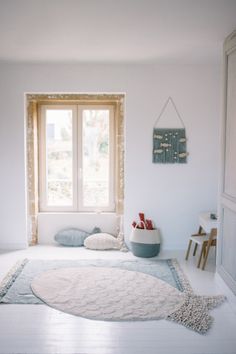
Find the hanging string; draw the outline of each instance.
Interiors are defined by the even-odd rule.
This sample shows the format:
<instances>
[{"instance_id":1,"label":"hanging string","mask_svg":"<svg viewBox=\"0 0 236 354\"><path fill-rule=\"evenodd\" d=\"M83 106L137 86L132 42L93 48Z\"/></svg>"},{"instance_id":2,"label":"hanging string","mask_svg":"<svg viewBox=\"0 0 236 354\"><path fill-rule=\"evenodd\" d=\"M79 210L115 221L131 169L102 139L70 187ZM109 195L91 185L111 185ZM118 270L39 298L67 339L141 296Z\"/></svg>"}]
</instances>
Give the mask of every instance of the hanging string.
<instances>
[{"instance_id":1,"label":"hanging string","mask_svg":"<svg viewBox=\"0 0 236 354\"><path fill-rule=\"evenodd\" d=\"M154 127L154 129L161 118L166 108L170 101L171 104L172 102L172 104L177 115L183 127L185 128L185 126L183 121L181 117L173 100L171 96L169 96L162 109L160 113L155 122Z\"/></svg>"}]
</instances>

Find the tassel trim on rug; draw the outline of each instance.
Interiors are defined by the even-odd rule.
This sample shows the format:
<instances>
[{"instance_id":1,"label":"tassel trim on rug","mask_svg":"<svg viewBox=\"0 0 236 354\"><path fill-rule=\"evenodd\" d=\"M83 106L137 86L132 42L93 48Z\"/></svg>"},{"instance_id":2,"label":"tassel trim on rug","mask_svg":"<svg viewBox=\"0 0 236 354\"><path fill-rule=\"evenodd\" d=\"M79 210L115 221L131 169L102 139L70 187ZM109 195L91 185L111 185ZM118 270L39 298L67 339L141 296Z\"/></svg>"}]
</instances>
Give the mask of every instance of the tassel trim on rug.
<instances>
[{"instance_id":1,"label":"tassel trim on rug","mask_svg":"<svg viewBox=\"0 0 236 354\"><path fill-rule=\"evenodd\" d=\"M10 270L7 274L2 281L0 285L0 301L6 294L8 290L12 285L15 281L22 271L24 267L28 261L28 259L23 259L25 260L18 261Z\"/></svg>"},{"instance_id":2,"label":"tassel trim on rug","mask_svg":"<svg viewBox=\"0 0 236 354\"><path fill-rule=\"evenodd\" d=\"M189 281L184 273L177 260L178 259L168 259L167 261L170 268L172 272L172 274L178 286L178 289L182 292L189 294L193 294L193 290L189 282Z\"/></svg>"}]
</instances>

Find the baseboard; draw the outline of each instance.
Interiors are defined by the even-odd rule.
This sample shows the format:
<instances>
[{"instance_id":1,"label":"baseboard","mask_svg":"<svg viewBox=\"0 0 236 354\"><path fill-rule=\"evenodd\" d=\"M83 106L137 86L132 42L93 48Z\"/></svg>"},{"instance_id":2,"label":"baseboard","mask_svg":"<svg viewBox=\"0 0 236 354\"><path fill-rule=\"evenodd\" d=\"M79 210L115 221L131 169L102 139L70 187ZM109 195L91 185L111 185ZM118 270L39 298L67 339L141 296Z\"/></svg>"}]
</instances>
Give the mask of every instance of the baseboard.
<instances>
[{"instance_id":1,"label":"baseboard","mask_svg":"<svg viewBox=\"0 0 236 354\"><path fill-rule=\"evenodd\" d=\"M235 296L236 294L236 282L229 273L228 274L222 265L219 265L217 268L217 272L221 277L224 281L234 294Z\"/></svg>"},{"instance_id":2,"label":"baseboard","mask_svg":"<svg viewBox=\"0 0 236 354\"><path fill-rule=\"evenodd\" d=\"M0 250L17 250L26 249L28 248L28 244L26 242L24 243L1 243L0 241Z\"/></svg>"},{"instance_id":3,"label":"baseboard","mask_svg":"<svg viewBox=\"0 0 236 354\"><path fill-rule=\"evenodd\" d=\"M217 269L215 276L215 277L217 284L220 288L220 289L226 296L230 306L234 313L236 314L236 296L227 284L222 276Z\"/></svg>"}]
</instances>

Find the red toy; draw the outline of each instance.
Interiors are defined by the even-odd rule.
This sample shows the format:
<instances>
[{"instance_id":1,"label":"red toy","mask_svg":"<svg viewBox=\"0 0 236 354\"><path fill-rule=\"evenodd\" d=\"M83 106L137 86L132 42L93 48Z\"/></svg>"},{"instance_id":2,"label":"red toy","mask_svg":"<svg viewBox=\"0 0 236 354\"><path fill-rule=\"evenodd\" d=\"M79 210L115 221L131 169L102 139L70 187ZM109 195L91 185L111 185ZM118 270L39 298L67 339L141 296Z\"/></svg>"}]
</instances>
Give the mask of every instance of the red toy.
<instances>
[{"instance_id":1,"label":"red toy","mask_svg":"<svg viewBox=\"0 0 236 354\"><path fill-rule=\"evenodd\" d=\"M145 216L144 213L140 212L139 215L140 223L139 221L138 225L136 221L133 221L132 225L135 229L135 227L139 229L143 229L146 228L148 230L153 230L155 229L153 225L152 220L148 219L145 220Z\"/></svg>"}]
</instances>

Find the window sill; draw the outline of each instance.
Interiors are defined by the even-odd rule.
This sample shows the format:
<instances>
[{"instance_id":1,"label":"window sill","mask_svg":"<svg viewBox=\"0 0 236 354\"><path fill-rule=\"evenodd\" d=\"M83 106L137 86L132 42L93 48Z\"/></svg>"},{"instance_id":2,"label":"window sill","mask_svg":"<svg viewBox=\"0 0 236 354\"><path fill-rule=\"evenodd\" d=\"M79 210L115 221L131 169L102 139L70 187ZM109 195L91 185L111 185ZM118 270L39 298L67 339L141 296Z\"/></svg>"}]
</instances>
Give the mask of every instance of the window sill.
<instances>
[{"instance_id":1,"label":"window sill","mask_svg":"<svg viewBox=\"0 0 236 354\"><path fill-rule=\"evenodd\" d=\"M118 215L117 213L113 211L111 212L106 211L102 212L96 211L98 212L93 211L95 212L90 211L92 212L84 211L86 212L70 211L41 211L37 213L39 214L37 215L53 215L51 214L59 215L70 215L68 214L77 215L75 214L82 215L114 215Z\"/></svg>"}]
</instances>

